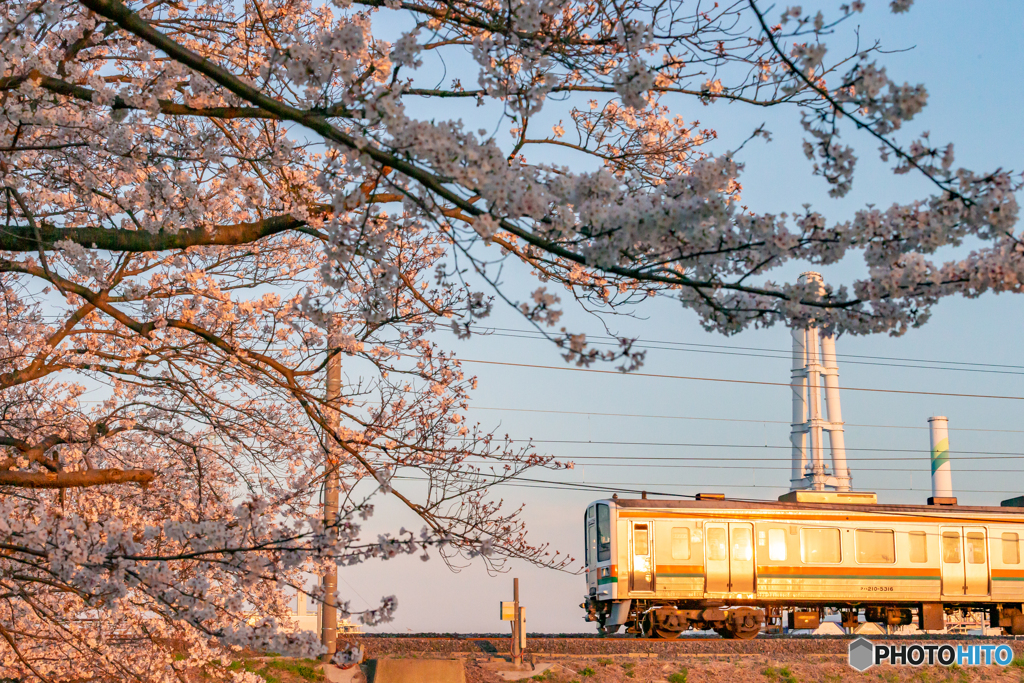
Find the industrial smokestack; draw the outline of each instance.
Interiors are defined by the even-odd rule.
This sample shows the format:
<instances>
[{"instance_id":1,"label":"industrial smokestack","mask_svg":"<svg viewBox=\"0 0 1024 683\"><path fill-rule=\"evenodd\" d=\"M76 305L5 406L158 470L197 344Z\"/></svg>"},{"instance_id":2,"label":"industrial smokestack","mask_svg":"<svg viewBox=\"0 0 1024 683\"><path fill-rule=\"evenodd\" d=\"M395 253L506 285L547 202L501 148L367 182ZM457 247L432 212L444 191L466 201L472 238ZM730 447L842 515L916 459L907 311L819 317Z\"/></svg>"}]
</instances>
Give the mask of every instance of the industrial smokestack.
<instances>
[{"instance_id":1,"label":"industrial smokestack","mask_svg":"<svg viewBox=\"0 0 1024 683\"><path fill-rule=\"evenodd\" d=\"M951 466L949 458L948 419L943 416L934 416L928 419L930 428L932 486L932 497L927 501L931 505L955 505L957 500L953 496L951 476Z\"/></svg>"},{"instance_id":2,"label":"industrial smokestack","mask_svg":"<svg viewBox=\"0 0 1024 683\"><path fill-rule=\"evenodd\" d=\"M851 476L846 460L842 415L840 406L837 362L834 335L825 335L811 320L806 328L794 327L792 331L793 345L791 379L792 401L791 451L792 455L791 491L806 489L822 491L828 488L843 492L851 490ZM800 275L800 282L816 284L819 291L824 295L824 286L820 273L808 272ZM823 433L828 433L832 460L832 474L825 467ZM827 419L822 418L821 411L823 382Z\"/></svg>"},{"instance_id":3,"label":"industrial smokestack","mask_svg":"<svg viewBox=\"0 0 1024 683\"><path fill-rule=\"evenodd\" d=\"M806 395L808 379L806 369L807 360L806 353L808 330L795 326L791 331L793 343L791 383L792 395L792 429L791 433L792 455L791 490L803 489L808 485L805 479L808 463L808 433L806 429L807 417L807 406Z\"/></svg>"}]
</instances>

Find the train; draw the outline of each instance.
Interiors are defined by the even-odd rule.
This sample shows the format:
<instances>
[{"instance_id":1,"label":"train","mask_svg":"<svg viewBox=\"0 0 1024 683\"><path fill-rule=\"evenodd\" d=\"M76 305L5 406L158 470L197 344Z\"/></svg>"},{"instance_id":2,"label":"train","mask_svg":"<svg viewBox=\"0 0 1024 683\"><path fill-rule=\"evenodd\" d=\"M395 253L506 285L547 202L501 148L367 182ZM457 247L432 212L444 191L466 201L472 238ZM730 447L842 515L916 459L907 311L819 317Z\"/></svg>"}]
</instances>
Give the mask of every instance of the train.
<instances>
[{"instance_id":1,"label":"train","mask_svg":"<svg viewBox=\"0 0 1024 683\"><path fill-rule=\"evenodd\" d=\"M734 500L719 494L699 494L692 500L624 499L617 496L592 502L584 513L587 596L581 606L603 635L624 631L642 637L673 639L688 630L712 630L726 638L752 639L768 626L784 626L784 615L790 628L816 628L825 615L839 613L844 627L855 628L863 612L864 620L892 626L915 623L923 631L941 631L948 615L980 611L989 615L991 625L1013 635L1024 635L1024 564L1020 545L1024 536L1024 497L1004 501L999 507L958 506L955 499L929 499L929 505L880 505L874 492L794 491L774 501Z\"/></svg>"}]
</instances>

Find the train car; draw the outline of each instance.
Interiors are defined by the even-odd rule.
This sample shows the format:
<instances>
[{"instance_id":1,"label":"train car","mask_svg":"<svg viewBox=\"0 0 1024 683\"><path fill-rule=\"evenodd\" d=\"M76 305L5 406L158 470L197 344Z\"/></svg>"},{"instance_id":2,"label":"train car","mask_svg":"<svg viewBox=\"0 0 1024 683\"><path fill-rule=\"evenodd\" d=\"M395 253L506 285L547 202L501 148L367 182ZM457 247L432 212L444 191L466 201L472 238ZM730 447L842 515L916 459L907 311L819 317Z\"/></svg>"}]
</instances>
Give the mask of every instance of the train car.
<instances>
[{"instance_id":1,"label":"train car","mask_svg":"<svg viewBox=\"0 0 1024 683\"><path fill-rule=\"evenodd\" d=\"M726 638L754 638L767 623L779 623L786 613L793 628L814 628L825 611L840 612L845 626L856 624L863 609L866 620L891 625L911 624L915 614L921 630L943 630L947 612L986 610L993 624L1014 635L1024 635L1024 566L1020 544L1024 536L1024 499L1006 500L1000 508L948 505L879 505L873 493L799 491L782 496L779 501L733 501L719 494L699 494L697 500L609 499L596 501L585 509L587 598L582 606L602 633L614 633L624 626L627 632L649 637L674 638L687 629L714 630Z\"/></svg>"}]
</instances>

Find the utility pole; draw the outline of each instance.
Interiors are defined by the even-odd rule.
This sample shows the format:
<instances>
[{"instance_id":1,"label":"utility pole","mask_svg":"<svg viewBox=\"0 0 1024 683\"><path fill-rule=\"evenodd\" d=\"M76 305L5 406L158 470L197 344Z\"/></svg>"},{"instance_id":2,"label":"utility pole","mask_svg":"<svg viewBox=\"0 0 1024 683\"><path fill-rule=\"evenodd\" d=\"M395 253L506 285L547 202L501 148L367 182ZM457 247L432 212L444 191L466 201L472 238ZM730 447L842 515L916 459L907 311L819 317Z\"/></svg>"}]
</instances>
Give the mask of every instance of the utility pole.
<instances>
[{"instance_id":1,"label":"utility pole","mask_svg":"<svg viewBox=\"0 0 1024 683\"><path fill-rule=\"evenodd\" d=\"M327 649L323 660L330 661L337 649L337 605L335 595L337 588L337 564L332 560L321 579L325 590L325 600L322 608L321 635L322 643ZM340 414L337 408L341 391L341 354L331 345L336 336L335 323L332 315L328 328L328 358L326 388L326 413L331 427L336 433L340 426ZM324 495L324 527L332 527L337 523L339 508L339 475L337 458L332 436L327 435L326 439Z\"/></svg>"},{"instance_id":2,"label":"utility pole","mask_svg":"<svg viewBox=\"0 0 1024 683\"><path fill-rule=\"evenodd\" d=\"M514 619L512 623L513 638L512 639L512 661L513 665L518 667L523 664L522 639L522 615L519 600L519 582L518 578L514 578Z\"/></svg>"}]
</instances>

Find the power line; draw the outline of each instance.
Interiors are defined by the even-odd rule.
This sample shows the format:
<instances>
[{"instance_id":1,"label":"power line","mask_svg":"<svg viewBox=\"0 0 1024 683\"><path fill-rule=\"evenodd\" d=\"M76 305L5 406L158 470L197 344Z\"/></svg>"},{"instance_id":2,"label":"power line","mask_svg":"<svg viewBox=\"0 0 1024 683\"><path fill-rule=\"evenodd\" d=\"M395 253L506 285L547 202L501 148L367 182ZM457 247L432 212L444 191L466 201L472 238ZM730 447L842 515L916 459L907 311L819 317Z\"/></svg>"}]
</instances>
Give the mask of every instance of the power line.
<instances>
[{"instance_id":1,"label":"power line","mask_svg":"<svg viewBox=\"0 0 1024 683\"><path fill-rule=\"evenodd\" d=\"M466 363L473 363L489 365L574 372L585 372L603 374L611 374L630 377L644 377L739 384L786 387L791 388L791 383L703 377L633 372L626 373L615 370L605 370L590 368L551 366L512 362L462 358L457 360ZM937 396L1010 400L1024 400L1024 396L1015 396L937 392L857 387L844 387L839 388L844 391L852 391L910 395Z\"/></svg>"},{"instance_id":2,"label":"power line","mask_svg":"<svg viewBox=\"0 0 1024 683\"><path fill-rule=\"evenodd\" d=\"M649 461L684 461L707 462L718 462L722 460L721 456L714 457L692 456L668 456L664 457L652 456L633 457L617 456L583 455L581 456L555 458L572 461L602 459ZM888 462L892 461L925 462L930 461L930 455L923 454L919 457L866 457L858 458L857 462ZM988 460L1015 460L1024 458L1024 455L997 455L993 456L977 456L957 458L956 462ZM755 458L731 457L728 462L791 462L791 458L759 457ZM763 448L763 446L752 446L749 448ZM956 457L962 453L954 453Z\"/></svg>"},{"instance_id":3,"label":"power line","mask_svg":"<svg viewBox=\"0 0 1024 683\"><path fill-rule=\"evenodd\" d=\"M516 477L505 481L493 482L491 486L512 486L558 490L572 489L626 493L645 493L649 495L693 498L695 494L682 494L661 492L647 487L691 488L706 489L713 487L773 490L789 490L785 485L744 485L729 483L676 484L661 482L655 483L633 482L598 482L590 483L557 481ZM930 486L926 488L892 487L872 487L874 491L908 492L923 493L930 491ZM957 489L963 493L1021 493L1019 489L1008 490L988 489L983 490ZM422 481L430 481L426 478L397 475L392 479ZM765 502L757 500L728 499L738 502ZM625 487L645 487L634 489Z\"/></svg>"},{"instance_id":4,"label":"power line","mask_svg":"<svg viewBox=\"0 0 1024 683\"><path fill-rule=\"evenodd\" d=\"M790 425L790 421L776 420L767 420L668 415L631 414L621 413L577 411L497 407L470 406L472 410L535 413L542 413L607 417L639 418L652 419L675 419L679 420L730 422L758 424L779 424ZM928 430L928 426L885 425L843 422L844 426L855 427L919 430ZM951 427L949 431L968 432L1024 433L1024 430L1018 430Z\"/></svg>"},{"instance_id":5,"label":"power line","mask_svg":"<svg viewBox=\"0 0 1024 683\"><path fill-rule=\"evenodd\" d=\"M635 468L642 467L647 468L716 470L720 469L761 471L790 471L791 467L785 467L750 465L682 464L644 464L622 463L585 463L585 467L600 468L620 468L624 467ZM917 468L874 468L856 467L855 472L902 472L915 473L928 472L927 467ZM990 469L958 468L957 473L991 473L998 472L1008 474L1024 474L1024 470ZM922 459L922 463L927 464L927 460Z\"/></svg>"},{"instance_id":6,"label":"power line","mask_svg":"<svg viewBox=\"0 0 1024 683\"><path fill-rule=\"evenodd\" d=\"M790 449L793 445L743 444L700 443L674 442L639 442L604 440L558 440L525 439L521 441L537 444L567 444L632 446L655 447L695 447L718 448L756 449ZM881 452L890 453L929 453L923 449L909 449L862 447L855 447L845 449L851 451ZM957 450L953 453L958 456L967 454L972 455L1005 456L1024 457L1024 452L980 451ZM510 445L518 443L514 440L509 442Z\"/></svg>"},{"instance_id":7,"label":"power line","mask_svg":"<svg viewBox=\"0 0 1024 683\"><path fill-rule=\"evenodd\" d=\"M635 341L647 344L669 345L665 347L647 346L643 348L659 348L664 350L695 351L699 349L726 349L722 353L734 351L754 351L778 354L773 356L755 356L783 359L789 359L792 351L759 347L749 347L661 340L650 340L639 338ZM1024 374L1024 365L1017 365L994 363L984 363L961 361L949 361L930 359L921 359L854 354L836 353L836 358L853 358L896 361L907 363L929 363L945 365L973 366L981 368L1011 368L1023 372L1005 372L1001 374ZM520 338L546 339L543 333L535 330L493 327L479 329L495 331L493 336L511 336L503 333L513 333L530 336ZM586 339L611 340L601 343L605 345L617 345L620 338L606 335L588 335ZM933 368L917 365L882 364L872 363L856 363L870 365L880 365L888 367L919 367L923 369L953 370L959 368ZM998 371L989 371L975 370L981 372L1000 372ZM730 354L734 355L755 355L753 354ZM676 348L674 347L696 347L694 348Z\"/></svg>"}]
</instances>

